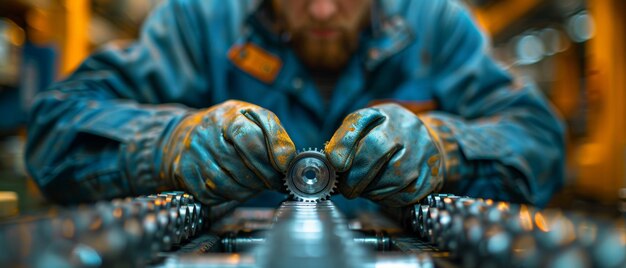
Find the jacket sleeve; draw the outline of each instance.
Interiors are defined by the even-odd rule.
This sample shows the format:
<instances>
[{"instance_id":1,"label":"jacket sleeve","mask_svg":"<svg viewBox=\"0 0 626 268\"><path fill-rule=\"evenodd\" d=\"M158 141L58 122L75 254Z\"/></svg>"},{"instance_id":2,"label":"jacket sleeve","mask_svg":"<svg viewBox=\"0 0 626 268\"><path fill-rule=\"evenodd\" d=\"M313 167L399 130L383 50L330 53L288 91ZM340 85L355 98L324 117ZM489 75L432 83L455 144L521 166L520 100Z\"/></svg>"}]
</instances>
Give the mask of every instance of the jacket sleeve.
<instances>
[{"instance_id":1,"label":"jacket sleeve","mask_svg":"<svg viewBox=\"0 0 626 268\"><path fill-rule=\"evenodd\" d=\"M427 114L421 117L444 152L446 179L443 191L517 202L527 202L540 206L545 205L555 191L561 187L563 178L564 152L564 127L541 92L530 82L514 81L512 77L489 56L486 39L478 29L465 9L451 1L437 1L442 4L437 17L439 27L433 53L433 68L436 78L433 86L441 111Z\"/></svg>"},{"instance_id":2,"label":"jacket sleeve","mask_svg":"<svg viewBox=\"0 0 626 268\"><path fill-rule=\"evenodd\" d=\"M211 47L204 43L202 18L198 13L200 1L166 1L148 18L138 41L126 47L108 46L90 57L66 80L55 84L48 90L38 95L30 111L28 127L28 138L25 158L28 170L44 194L53 201L66 204L148 193L173 187L170 183L159 176L160 144L169 131L190 109L182 106L157 104L176 99L180 95L193 89L208 89L207 52Z\"/></svg>"}]
</instances>

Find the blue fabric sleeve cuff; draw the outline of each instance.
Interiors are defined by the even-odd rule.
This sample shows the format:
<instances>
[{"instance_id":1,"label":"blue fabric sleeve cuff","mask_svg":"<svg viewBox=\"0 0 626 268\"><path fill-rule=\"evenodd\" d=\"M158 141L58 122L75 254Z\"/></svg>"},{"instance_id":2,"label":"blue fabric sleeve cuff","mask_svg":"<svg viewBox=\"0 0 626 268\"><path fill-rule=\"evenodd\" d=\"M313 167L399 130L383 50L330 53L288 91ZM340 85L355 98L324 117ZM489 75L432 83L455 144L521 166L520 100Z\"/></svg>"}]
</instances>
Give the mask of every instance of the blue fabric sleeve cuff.
<instances>
[{"instance_id":1,"label":"blue fabric sleeve cuff","mask_svg":"<svg viewBox=\"0 0 626 268\"><path fill-rule=\"evenodd\" d=\"M461 150L456 135L458 131L454 123L449 122L453 119L449 116L438 113L428 113L430 114L421 115L420 118L428 130L432 138L442 155L443 163L443 170L444 184L441 191L450 192L456 192L457 186L461 180L471 176L474 172L475 167L466 159Z\"/></svg>"},{"instance_id":2,"label":"blue fabric sleeve cuff","mask_svg":"<svg viewBox=\"0 0 626 268\"><path fill-rule=\"evenodd\" d=\"M136 123L144 125L139 128L143 131L135 135L122 145L120 149L122 156L120 166L124 168L124 173L130 187L130 191L135 195L151 193L174 189L176 187L172 179L162 174L160 167L161 163L163 143L176 126L185 116L188 110L180 108L172 109L173 108L161 109L157 108L153 117L147 118Z\"/></svg>"}]
</instances>

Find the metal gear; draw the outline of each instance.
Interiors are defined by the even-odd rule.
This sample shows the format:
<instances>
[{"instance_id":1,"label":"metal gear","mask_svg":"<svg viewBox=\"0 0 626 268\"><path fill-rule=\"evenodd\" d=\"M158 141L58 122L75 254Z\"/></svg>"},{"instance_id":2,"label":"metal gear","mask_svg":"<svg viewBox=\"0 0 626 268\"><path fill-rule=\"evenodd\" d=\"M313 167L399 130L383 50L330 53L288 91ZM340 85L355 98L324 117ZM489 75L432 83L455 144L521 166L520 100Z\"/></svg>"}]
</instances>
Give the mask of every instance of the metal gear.
<instances>
[{"instance_id":1,"label":"metal gear","mask_svg":"<svg viewBox=\"0 0 626 268\"><path fill-rule=\"evenodd\" d=\"M324 200L330 197L336 187L336 174L335 170L327 159L324 153L315 149L310 148L298 153L294 159L290 162L285 179L285 185L290 195L296 200L306 202L316 202Z\"/></svg>"}]
</instances>

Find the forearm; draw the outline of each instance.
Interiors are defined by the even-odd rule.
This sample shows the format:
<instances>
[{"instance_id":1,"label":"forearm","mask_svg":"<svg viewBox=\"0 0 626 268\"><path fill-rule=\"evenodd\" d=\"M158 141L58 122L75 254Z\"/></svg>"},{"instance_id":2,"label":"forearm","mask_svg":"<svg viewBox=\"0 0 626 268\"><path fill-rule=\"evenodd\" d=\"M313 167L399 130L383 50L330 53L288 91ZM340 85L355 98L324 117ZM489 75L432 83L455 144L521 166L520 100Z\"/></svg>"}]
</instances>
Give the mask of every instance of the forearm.
<instances>
[{"instance_id":1,"label":"forearm","mask_svg":"<svg viewBox=\"0 0 626 268\"><path fill-rule=\"evenodd\" d=\"M189 109L181 106L148 105L171 102L180 102L194 98L198 92L210 92L210 74L205 68L211 45L198 46L207 39L202 27L192 27L212 5L203 5L196 1L167 1L153 12L144 25L139 40L127 46L108 45L92 55L65 81L55 84L50 90L39 95L33 105L30 116L26 161L30 173L50 199L65 203L92 200L152 192L161 187L171 187L159 173L161 150L159 144L164 137Z\"/></svg>"},{"instance_id":2,"label":"forearm","mask_svg":"<svg viewBox=\"0 0 626 268\"><path fill-rule=\"evenodd\" d=\"M552 193L562 185L564 155L563 126L547 104L530 85L511 93L511 88L504 88L500 90L511 95L497 94L505 97L492 100L486 99L486 103L507 104L503 109L493 107L481 117L468 120L448 113L436 112L421 117L434 135L443 149L446 168L446 183L443 190L457 193L520 202L529 202L541 206L546 204Z\"/></svg>"},{"instance_id":3,"label":"forearm","mask_svg":"<svg viewBox=\"0 0 626 268\"><path fill-rule=\"evenodd\" d=\"M455 1L436 1L438 8L437 16L432 17L433 24L437 25L430 51L434 54L432 69L434 94L440 111L421 116L444 155L445 179L443 191L504 200L533 203L540 206L545 205L563 182L564 144L564 127L542 92L531 82L518 77L514 77L491 57L488 40L474 23L469 12Z\"/></svg>"},{"instance_id":4,"label":"forearm","mask_svg":"<svg viewBox=\"0 0 626 268\"><path fill-rule=\"evenodd\" d=\"M46 196L54 201L62 203L72 203L148 193L172 187L171 183L165 180L158 174L160 159L159 144L171 127L187 112L188 108L156 105L140 105L133 101L104 98L102 94L92 90L83 90L75 84L71 90L54 90L41 94L34 103L29 122L29 135L26 153L26 162L29 172Z\"/></svg>"}]
</instances>

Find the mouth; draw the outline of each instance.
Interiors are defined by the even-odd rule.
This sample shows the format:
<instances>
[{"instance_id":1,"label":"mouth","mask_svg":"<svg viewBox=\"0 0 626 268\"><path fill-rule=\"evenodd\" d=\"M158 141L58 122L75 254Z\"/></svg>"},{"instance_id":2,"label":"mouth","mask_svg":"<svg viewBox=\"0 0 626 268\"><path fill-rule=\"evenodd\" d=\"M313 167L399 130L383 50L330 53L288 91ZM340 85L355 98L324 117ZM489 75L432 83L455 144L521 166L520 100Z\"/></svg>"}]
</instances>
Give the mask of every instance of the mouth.
<instances>
[{"instance_id":1,"label":"mouth","mask_svg":"<svg viewBox=\"0 0 626 268\"><path fill-rule=\"evenodd\" d=\"M340 31L335 29L325 28L313 28L315 29L310 29L308 32L310 36L317 38L326 39L334 38L340 34Z\"/></svg>"}]
</instances>

